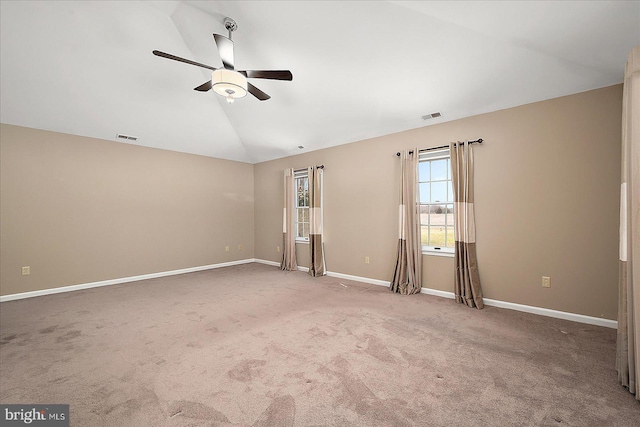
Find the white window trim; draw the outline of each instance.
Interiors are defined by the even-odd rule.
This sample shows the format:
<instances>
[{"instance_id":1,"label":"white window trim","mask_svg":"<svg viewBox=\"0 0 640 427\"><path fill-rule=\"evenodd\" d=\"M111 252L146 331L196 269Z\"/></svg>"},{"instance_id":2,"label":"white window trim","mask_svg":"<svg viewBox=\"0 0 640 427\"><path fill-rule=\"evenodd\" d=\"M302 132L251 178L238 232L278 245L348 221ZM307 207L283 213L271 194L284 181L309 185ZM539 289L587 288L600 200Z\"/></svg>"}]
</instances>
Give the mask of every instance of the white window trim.
<instances>
[{"instance_id":1,"label":"white window trim","mask_svg":"<svg viewBox=\"0 0 640 427\"><path fill-rule=\"evenodd\" d=\"M433 247L429 247L423 246L422 251L423 256L424 255L431 256L448 257L452 257L451 258L455 256L455 250L451 248L443 248L439 250L438 250Z\"/></svg>"},{"instance_id":2,"label":"white window trim","mask_svg":"<svg viewBox=\"0 0 640 427\"><path fill-rule=\"evenodd\" d=\"M301 237L297 236L297 208L298 210L297 201L297 186L296 189L296 218L294 222L296 225L296 232L295 243L308 244L309 244L309 238ZM306 177L308 180L308 171L309 170L306 169L302 170L294 171L294 180L301 177Z\"/></svg>"},{"instance_id":3,"label":"white window trim","mask_svg":"<svg viewBox=\"0 0 640 427\"><path fill-rule=\"evenodd\" d=\"M443 149L434 150L428 151L424 151L419 154L419 160L435 160L445 158L450 158L450 150L449 148L445 148Z\"/></svg>"},{"instance_id":4,"label":"white window trim","mask_svg":"<svg viewBox=\"0 0 640 427\"><path fill-rule=\"evenodd\" d=\"M455 256L455 248L441 247L429 246L422 246L422 254L430 256L453 257ZM434 160L446 158L450 158L451 157L449 148L442 149L422 152L419 155L419 160ZM449 204L454 203L446 201L445 204ZM418 185L420 184L419 177L418 178Z\"/></svg>"}]
</instances>

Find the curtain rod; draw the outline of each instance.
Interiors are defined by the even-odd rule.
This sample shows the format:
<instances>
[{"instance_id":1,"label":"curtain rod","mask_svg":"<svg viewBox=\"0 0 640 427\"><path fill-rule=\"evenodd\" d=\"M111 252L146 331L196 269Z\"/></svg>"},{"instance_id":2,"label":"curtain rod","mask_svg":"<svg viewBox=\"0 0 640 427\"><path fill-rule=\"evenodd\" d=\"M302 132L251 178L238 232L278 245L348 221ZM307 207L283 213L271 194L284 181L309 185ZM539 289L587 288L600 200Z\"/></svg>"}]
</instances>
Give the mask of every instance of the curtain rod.
<instances>
[{"instance_id":1,"label":"curtain rod","mask_svg":"<svg viewBox=\"0 0 640 427\"><path fill-rule=\"evenodd\" d=\"M308 168L304 168L300 169L296 169L295 168L294 173L297 172L306 171L307 169ZM324 165L317 165L316 167L320 169L324 169Z\"/></svg>"},{"instance_id":2,"label":"curtain rod","mask_svg":"<svg viewBox=\"0 0 640 427\"><path fill-rule=\"evenodd\" d=\"M434 150L448 148L451 146L447 145L446 146L442 146L429 148L425 149L420 149L419 152L429 151ZM482 144L484 139L480 138L472 141L468 141L469 144L478 143L478 144ZM395 154L399 157L402 153L398 152ZM408 154L413 154L413 150L412 150L408 152L410 153Z\"/></svg>"}]
</instances>

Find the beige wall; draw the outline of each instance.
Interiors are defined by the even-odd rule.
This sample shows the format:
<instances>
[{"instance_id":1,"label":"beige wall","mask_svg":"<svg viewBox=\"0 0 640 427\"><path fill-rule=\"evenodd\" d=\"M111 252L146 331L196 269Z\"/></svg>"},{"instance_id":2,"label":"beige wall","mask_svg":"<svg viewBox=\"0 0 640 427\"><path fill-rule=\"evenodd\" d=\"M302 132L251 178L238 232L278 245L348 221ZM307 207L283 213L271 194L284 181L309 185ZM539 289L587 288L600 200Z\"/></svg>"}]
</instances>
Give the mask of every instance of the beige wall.
<instances>
[{"instance_id":1,"label":"beige wall","mask_svg":"<svg viewBox=\"0 0 640 427\"><path fill-rule=\"evenodd\" d=\"M253 165L2 124L0 131L0 294L4 295L206 265L254 257L253 244L254 238ZM21 276L21 266L31 267L30 276ZM230 252L224 250L228 244Z\"/></svg>"},{"instance_id":2,"label":"beige wall","mask_svg":"<svg viewBox=\"0 0 640 427\"><path fill-rule=\"evenodd\" d=\"M455 140L484 138L485 144L475 147L477 249L481 279L486 298L611 319L616 319L618 269L617 252L621 122L621 84L610 87L404 132L254 165L255 193L255 258L280 261L276 246L281 245L282 170L287 167L299 168L314 164L325 164L325 254L329 271L384 280L391 280L395 259L397 232L397 206L399 182L399 162L394 153L402 148L439 146ZM423 287L453 292L452 258L424 256ZM299 244L301 264L308 262L307 247ZM551 288L541 288L542 275L551 276ZM371 264L364 264L364 256L370 256Z\"/></svg>"},{"instance_id":3,"label":"beige wall","mask_svg":"<svg viewBox=\"0 0 640 427\"><path fill-rule=\"evenodd\" d=\"M611 319L617 318L617 244L620 158L621 84L606 88L258 164L247 164L7 125L0 126L0 295L4 295L251 258L280 261L276 247L281 245L282 169L325 164L325 248L328 271L390 281L396 253L399 162L394 152L404 148L438 146L453 140L484 138L486 143L476 148L476 211L478 259L485 297L500 300ZM451 258L424 256L423 287L453 291ZM307 245L298 245L301 265L308 265ZM547 290L540 285L542 275L550 276L552 286ZM21 276L20 267L30 265L30 276Z\"/></svg>"}]
</instances>

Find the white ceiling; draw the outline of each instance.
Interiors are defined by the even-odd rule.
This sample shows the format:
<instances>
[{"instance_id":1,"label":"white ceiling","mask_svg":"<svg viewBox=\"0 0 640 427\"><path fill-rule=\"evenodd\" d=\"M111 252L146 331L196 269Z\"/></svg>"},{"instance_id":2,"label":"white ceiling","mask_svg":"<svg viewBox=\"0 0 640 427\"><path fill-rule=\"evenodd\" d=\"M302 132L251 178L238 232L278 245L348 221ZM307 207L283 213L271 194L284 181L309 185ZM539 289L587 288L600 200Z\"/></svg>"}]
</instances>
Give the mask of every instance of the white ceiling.
<instances>
[{"instance_id":1,"label":"white ceiling","mask_svg":"<svg viewBox=\"0 0 640 427\"><path fill-rule=\"evenodd\" d=\"M0 56L1 93L0 120L5 123L111 140L119 133L137 136L139 145L254 163L616 84L621 82L627 55L640 41L640 1L457 1L250 1L70 1L1 1L0 6ZM225 16L233 17L239 28L233 35L237 69L291 69L293 82L252 79L253 84L273 97L262 103L250 95L230 105L211 91L203 93L192 90L212 77L208 70L154 56L155 49L220 68L221 62L211 33L227 34L222 23ZM420 116L440 110L443 117L424 122Z\"/></svg>"}]
</instances>

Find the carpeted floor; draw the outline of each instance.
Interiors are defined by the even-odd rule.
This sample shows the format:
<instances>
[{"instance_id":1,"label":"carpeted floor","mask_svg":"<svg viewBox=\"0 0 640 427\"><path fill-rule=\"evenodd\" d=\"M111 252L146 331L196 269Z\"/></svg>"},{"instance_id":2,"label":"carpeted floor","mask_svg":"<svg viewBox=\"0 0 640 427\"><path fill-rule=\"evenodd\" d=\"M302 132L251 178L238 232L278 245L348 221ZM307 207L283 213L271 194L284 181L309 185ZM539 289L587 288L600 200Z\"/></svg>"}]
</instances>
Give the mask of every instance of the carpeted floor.
<instances>
[{"instance_id":1,"label":"carpeted floor","mask_svg":"<svg viewBox=\"0 0 640 427\"><path fill-rule=\"evenodd\" d=\"M278 268L258 263L3 303L0 307L0 402L5 403L70 403L71 426L599 426L640 426L640 403L617 383L615 368L615 330L491 307L480 311L455 304L452 300L425 295L399 296L382 287L328 277L312 278L303 272L282 272Z\"/></svg>"}]
</instances>

